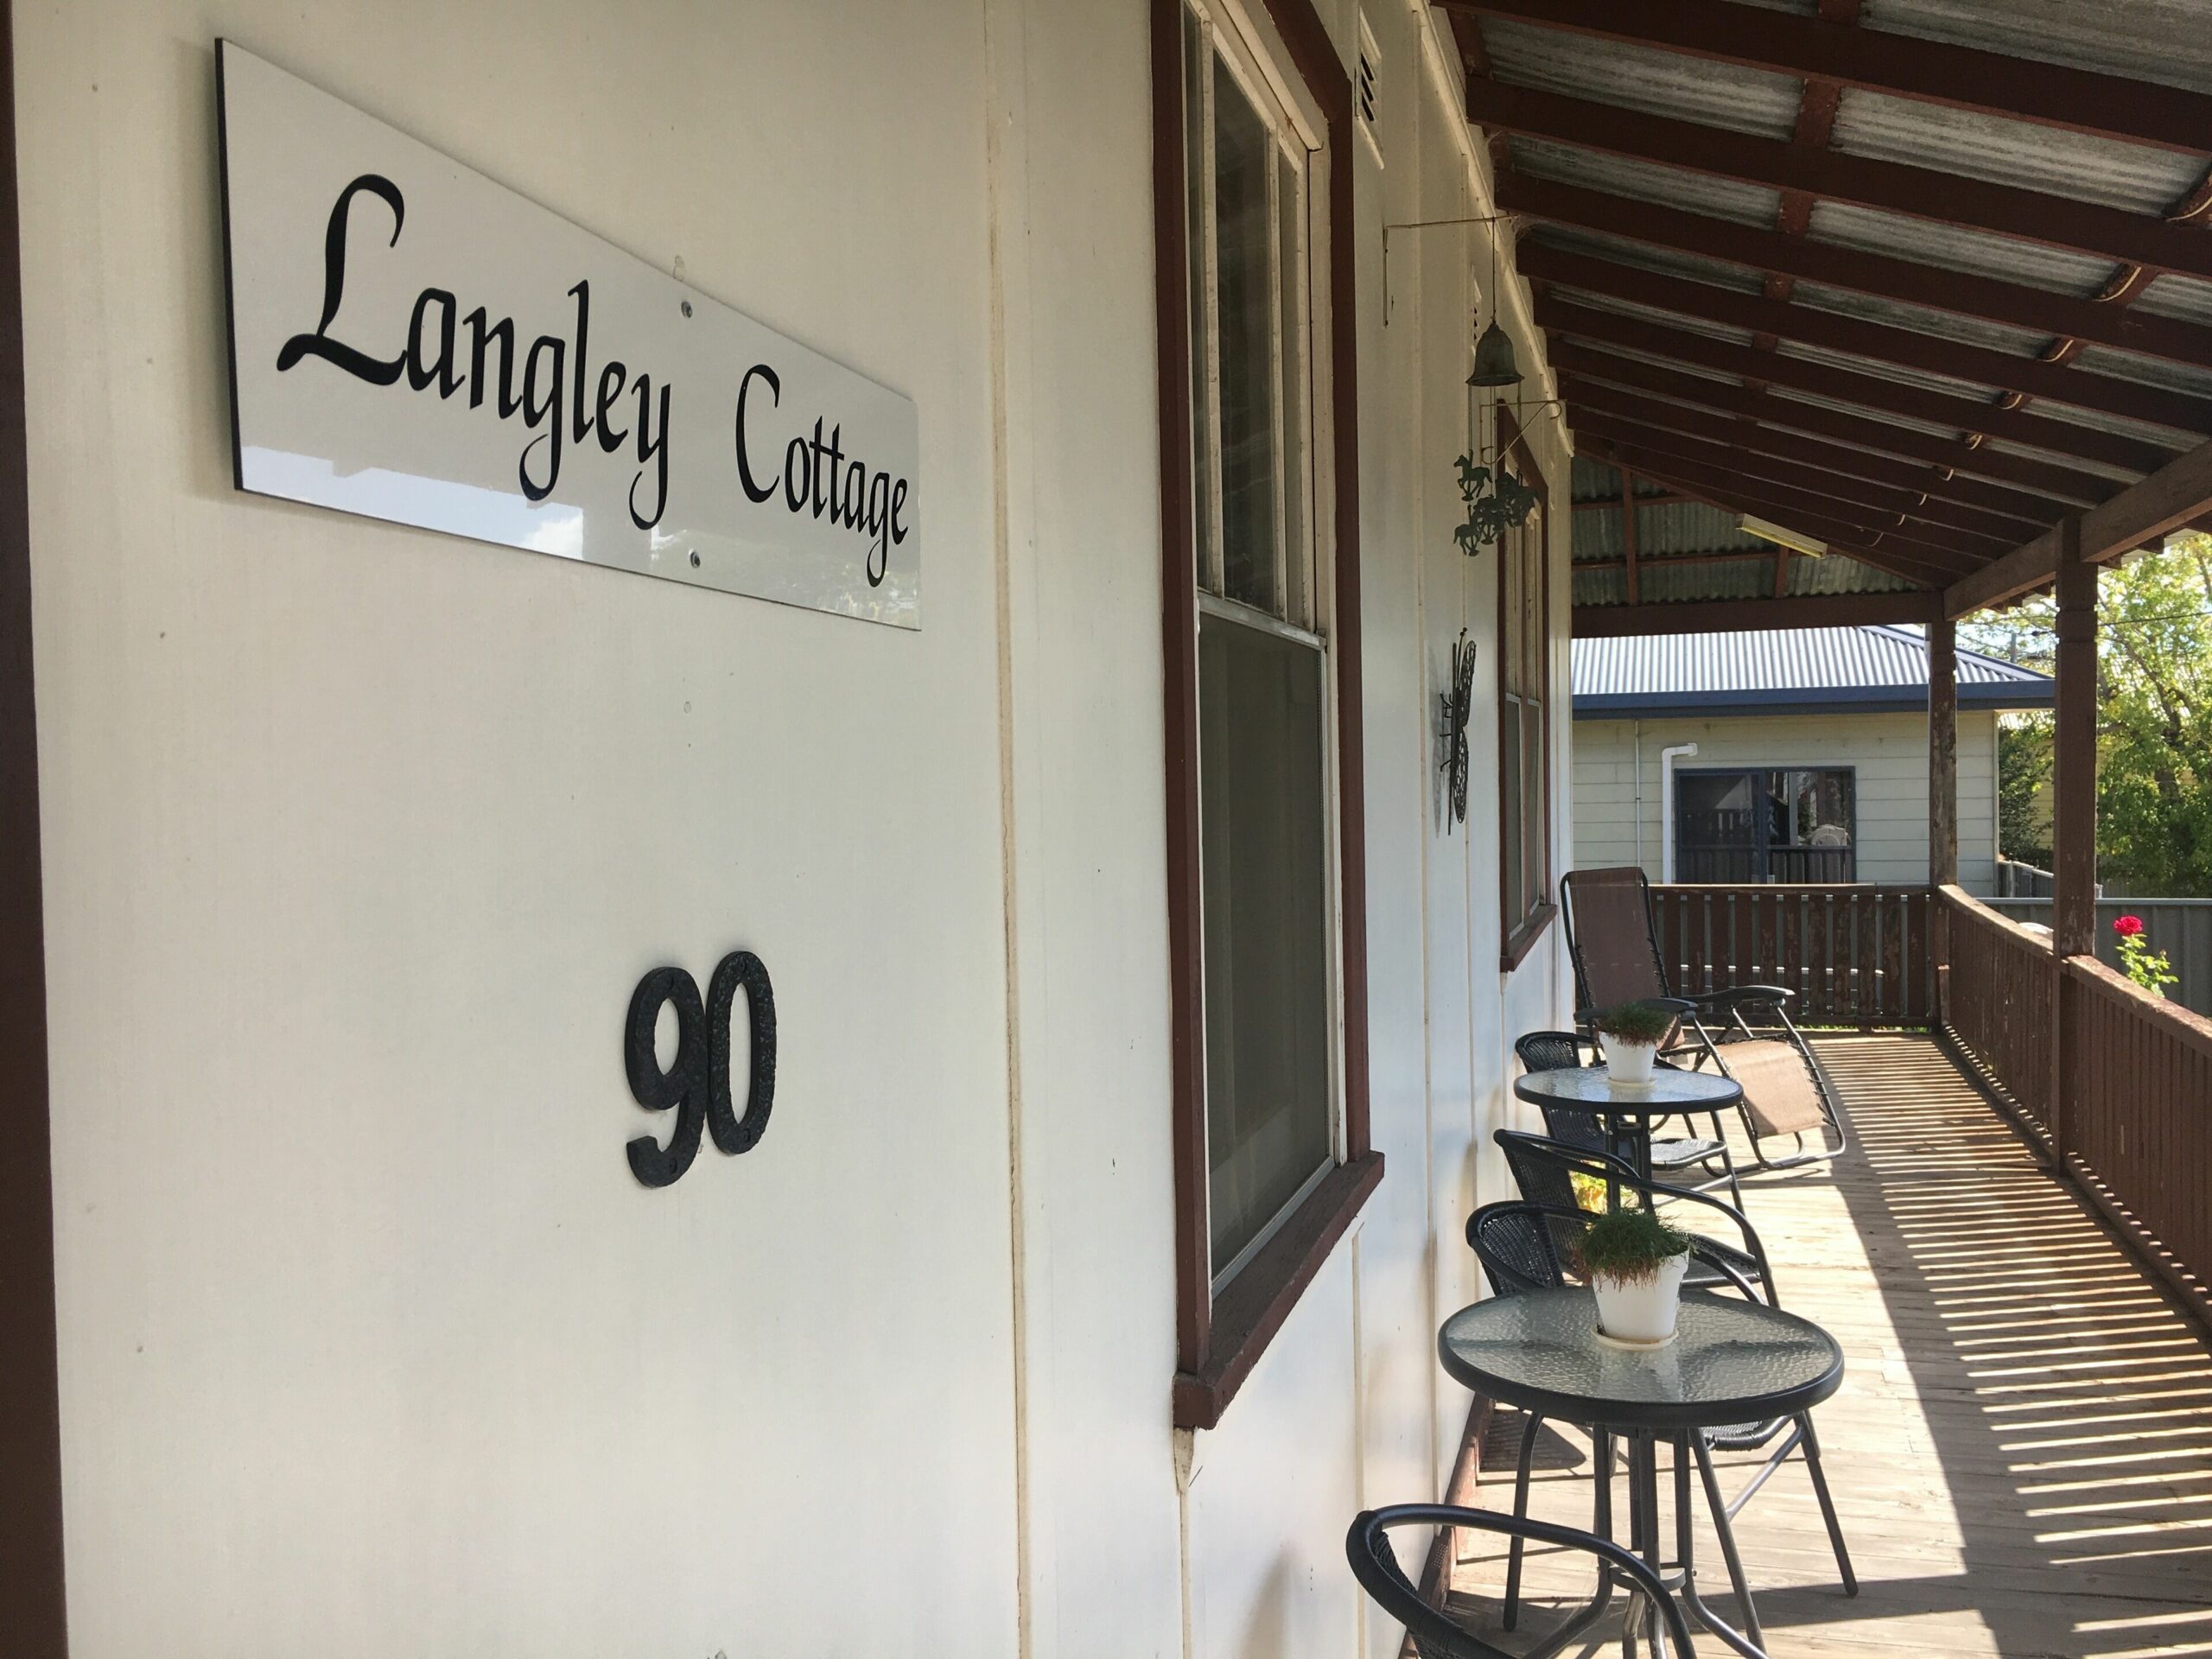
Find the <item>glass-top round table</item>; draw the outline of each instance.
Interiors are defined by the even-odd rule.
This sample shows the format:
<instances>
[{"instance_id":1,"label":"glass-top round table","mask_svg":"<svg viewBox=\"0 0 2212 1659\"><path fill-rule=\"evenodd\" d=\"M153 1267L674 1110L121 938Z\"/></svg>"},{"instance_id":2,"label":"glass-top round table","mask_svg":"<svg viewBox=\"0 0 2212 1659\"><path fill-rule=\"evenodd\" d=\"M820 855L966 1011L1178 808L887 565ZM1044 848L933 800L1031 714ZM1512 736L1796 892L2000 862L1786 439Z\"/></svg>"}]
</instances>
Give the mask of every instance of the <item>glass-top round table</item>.
<instances>
[{"instance_id":1,"label":"glass-top round table","mask_svg":"<svg viewBox=\"0 0 2212 1659\"><path fill-rule=\"evenodd\" d=\"M1446 1373L1478 1393L1550 1417L1634 1433L1659 1433L1796 1415L1829 1397L1840 1385L1844 1367L1840 1346L1826 1330L1792 1313L1737 1298L1700 1291L1682 1294L1676 1338L1660 1349L1629 1349L1598 1338L1595 1299L1586 1289L1567 1287L1494 1298L1460 1310L1444 1323L1437 1343Z\"/></svg>"},{"instance_id":2,"label":"glass-top round table","mask_svg":"<svg viewBox=\"0 0 2212 1659\"><path fill-rule=\"evenodd\" d=\"M1701 1071L1666 1065L1656 1067L1649 1084L1614 1084L1603 1065L1527 1072L1515 1080L1514 1091L1522 1100L1587 1111L1604 1120L1610 1141L1618 1153L1625 1153L1641 1177L1651 1179L1650 1128L1654 1120L1681 1114L1719 1111L1741 1101L1743 1090L1735 1080L1717 1071Z\"/></svg>"},{"instance_id":3,"label":"glass-top round table","mask_svg":"<svg viewBox=\"0 0 2212 1659\"><path fill-rule=\"evenodd\" d=\"M1634 1349L1609 1343L1598 1334L1595 1297L1585 1287L1563 1287L1498 1297L1461 1309L1445 1322L1438 1338L1439 1357L1447 1374L1481 1395L1593 1431L1593 1471L1602 1481L1598 1513L1609 1517L1613 1435L1627 1438L1631 1544L1657 1572L1679 1573L1681 1598L1712 1633L1749 1659L1765 1659L1763 1634L1703 1433L1726 1426L1775 1424L1770 1465L1801 1444L1841 1563L1845 1553L1817 1456L1808 1410L1834 1394L1843 1380L1843 1355L1834 1337L1812 1322L1762 1303L1705 1292L1682 1293L1675 1339L1662 1348ZM1699 1595L1693 1553L1690 1483L1693 1468L1702 1484L1745 1628L1727 1625ZM1656 1446L1662 1440L1674 1446L1676 1560L1662 1560ZM1611 1598L1611 1580L1601 1573L1599 1595L1543 1646L1548 1654L1591 1625ZM1845 1591L1857 1593L1846 1564Z\"/></svg>"}]
</instances>

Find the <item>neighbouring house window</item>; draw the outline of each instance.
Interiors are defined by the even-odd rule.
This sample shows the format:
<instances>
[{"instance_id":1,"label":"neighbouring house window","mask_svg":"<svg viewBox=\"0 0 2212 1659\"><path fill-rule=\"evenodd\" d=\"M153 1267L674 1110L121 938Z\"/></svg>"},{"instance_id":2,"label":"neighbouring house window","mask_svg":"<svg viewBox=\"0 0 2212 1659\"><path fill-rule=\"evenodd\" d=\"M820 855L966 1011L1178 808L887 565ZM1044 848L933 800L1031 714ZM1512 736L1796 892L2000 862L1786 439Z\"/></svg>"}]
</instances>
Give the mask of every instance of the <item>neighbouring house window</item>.
<instances>
[{"instance_id":1,"label":"neighbouring house window","mask_svg":"<svg viewBox=\"0 0 2212 1659\"><path fill-rule=\"evenodd\" d=\"M1521 527L1508 530L1497 543L1499 598L1497 651L1500 711L1499 775L1501 889L1505 967L1514 967L1551 918L1549 686L1551 682L1548 501L1543 481L1524 445L1510 439L1510 419L1501 411L1501 443L1516 471L1538 493L1538 504Z\"/></svg>"},{"instance_id":2,"label":"neighbouring house window","mask_svg":"<svg viewBox=\"0 0 2212 1659\"><path fill-rule=\"evenodd\" d=\"M1740 770L1686 770L1676 772L1675 879L1688 882L1838 883L1855 881L1855 772L1850 768L1760 768Z\"/></svg>"},{"instance_id":3,"label":"neighbouring house window","mask_svg":"<svg viewBox=\"0 0 2212 1659\"><path fill-rule=\"evenodd\" d=\"M1248 1261L1280 1220L1336 1163L1331 906L1330 652L1318 602L1310 428L1309 150L1229 22L1185 11L1183 87L1192 443L1192 582L1196 593L1207 1209L1211 1269L1217 1288Z\"/></svg>"}]
</instances>

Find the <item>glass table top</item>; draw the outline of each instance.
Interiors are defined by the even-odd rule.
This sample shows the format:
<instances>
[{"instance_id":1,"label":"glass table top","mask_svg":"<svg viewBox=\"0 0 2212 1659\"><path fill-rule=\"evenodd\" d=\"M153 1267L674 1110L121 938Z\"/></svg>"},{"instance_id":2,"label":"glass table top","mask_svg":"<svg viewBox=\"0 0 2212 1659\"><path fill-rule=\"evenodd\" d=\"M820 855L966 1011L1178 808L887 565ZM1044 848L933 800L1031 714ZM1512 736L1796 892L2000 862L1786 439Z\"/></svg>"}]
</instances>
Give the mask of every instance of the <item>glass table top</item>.
<instances>
[{"instance_id":1,"label":"glass table top","mask_svg":"<svg viewBox=\"0 0 2212 1659\"><path fill-rule=\"evenodd\" d=\"M1478 1393L1573 1423L1633 1429L1681 1429L1772 1418L1806 1409L1835 1392L1843 1374L1841 1349L1825 1330L1796 1315L1735 1297L1694 1291L1682 1294L1676 1338L1662 1349L1632 1350L1606 1343L1597 1335L1595 1297L1586 1288L1568 1287L1497 1297L1462 1309L1445 1322L1438 1339L1440 1358L1448 1374Z\"/></svg>"},{"instance_id":2,"label":"glass table top","mask_svg":"<svg viewBox=\"0 0 2212 1659\"><path fill-rule=\"evenodd\" d=\"M1690 1108L1702 1109L1731 1104L1741 1097L1741 1088L1735 1081L1719 1073L1668 1067L1656 1068L1649 1085L1614 1084L1601 1065L1529 1072L1515 1080L1515 1091L1522 1099L1553 1101L1621 1116L1671 1114Z\"/></svg>"}]
</instances>

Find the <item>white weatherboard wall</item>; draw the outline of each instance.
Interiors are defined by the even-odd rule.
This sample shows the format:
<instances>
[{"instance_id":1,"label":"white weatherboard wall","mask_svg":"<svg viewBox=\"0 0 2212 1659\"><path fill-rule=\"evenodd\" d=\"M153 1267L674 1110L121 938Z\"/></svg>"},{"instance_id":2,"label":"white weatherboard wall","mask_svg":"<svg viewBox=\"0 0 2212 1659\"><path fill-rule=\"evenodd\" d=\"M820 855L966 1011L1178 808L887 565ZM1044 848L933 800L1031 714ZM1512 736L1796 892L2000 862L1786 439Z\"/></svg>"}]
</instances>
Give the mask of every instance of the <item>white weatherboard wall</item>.
<instances>
[{"instance_id":1,"label":"white weatherboard wall","mask_svg":"<svg viewBox=\"0 0 2212 1659\"><path fill-rule=\"evenodd\" d=\"M251 1659L1013 1650L1016 1586L986 213L981 8L707 7L84 3L16 14L40 711L50 964L69 1613L79 1659ZM238 494L231 488L212 56L219 34L245 46L916 400L931 492L928 626L912 634ZM629 1100L617 1039L631 987L663 961L703 976L741 945L769 963L781 1018L778 1108L760 1148L650 1192L629 1177L623 1141L667 1127ZM848 1529L878 1541L859 1571Z\"/></svg>"},{"instance_id":2,"label":"white weatherboard wall","mask_svg":"<svg viewBox=\"0 0 2212 1659\"><path fill-rule=\"evenodd\" d=\"M1513 975L1499 970L1493 560L1452 547L1471 328L1498 307L1481 231L1393 238L1385 326L1382 224L1484 209L1451 53L1413 3L1370 5L1385 73L1380 161L1356 140L1373 1135L1389 1173L1213 1432L1171 1430L1173 1333L1148 6L1141 0L943 0L929 6L693 8L89 0L16 16L71 1620L78 1659L887 1654L1370 1659L1393 1648L1343 1567L1342 1530L1357 1506L1433 1497L1450 1470L1468 1403L1433 1361L1437 1320L1479 1291L1460 1226L1504 1182L1488 1135L1512 1118L1508 1035L1560 1020L1564 966L1556 929ZM211 57L220 34L915 402L930 496L926 624L912 635L248 496L230 488ZM702 975L737 946L768 962L781 1020L778 1108L761 1145L652 1193L630 1179L622 1142L665 1126L629 1102L617 1038L631 987L663 961ZM1469 823L1446 835L1435 781L1435 698L1460 626L1479 645ZM1555 861L1568 867L1564 575L1555 577ZM1567 561L1566 460L1556 421L1531 425L1555 489L1554 572ZM1522 295L1503 308L1541 397ZM1348 54L1357 8L1325 0L1324 20Z\"/></svg>"},{"instance_id":3,"label":"white weatherboard wall","mask_svg":"<svg viewBox=\"0 0 2212 1659\"><path fill-rule=\"evenodd\" d=\"M1706 720L1689 717L1577 721L1573 788L1574 862L1587 868L1637 862L1638 784L1636 760L1640 726L1642 864L1653 881L1663 878L1661 753L1668 747L1695 742L1697 754L1676 759L1676 772L1711 767L1847 766L1856 769L1859 881L1917 885L1928 880L1928 723L1925 715L1899 713L1768 716ZM1966 709L1958 715L1958 764L1960 880L1969 893L1994 892L1996 844L1996 715Z\"/></svg>"}]
</instances>

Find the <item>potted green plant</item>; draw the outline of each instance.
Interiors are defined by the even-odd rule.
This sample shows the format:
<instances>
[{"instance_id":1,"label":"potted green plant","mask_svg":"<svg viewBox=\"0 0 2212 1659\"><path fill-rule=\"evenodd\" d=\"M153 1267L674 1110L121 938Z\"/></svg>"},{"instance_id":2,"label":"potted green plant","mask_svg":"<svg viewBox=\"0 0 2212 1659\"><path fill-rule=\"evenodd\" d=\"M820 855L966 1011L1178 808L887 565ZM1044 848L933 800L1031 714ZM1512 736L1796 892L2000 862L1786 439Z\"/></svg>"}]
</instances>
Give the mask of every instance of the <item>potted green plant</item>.
<instances>
[{"instance_id":1,"label":"potted green plant","mask_svg":"<svg viewBox=\"0 0 2212 1659\"><path fill-rule=\"evenodd\" d=\"M1608 1075L1614 1083L1648 1085L1651 1081L1658 1047L1674 1029L1678 1016L1657 1002L1640 1001L1621 1005L1599 1014L1594 1024L1603 1039Z\"/></svg>"},{"instance_id":2,"label":"potted green plant","mask_svg":"<svg viewBox=\"0 0 2212 1659\"><path fill-rule=\"evenodd\" d=\"M1654 1346L1670 1341L1675 1334L1681 1286L1688 1264L1688 1236L1664 1224L1649 1208L1624 1208L1617 1205L1590 1222L1576 1250L1578 1263L1595 1294L1600 1333L1617 1341Z\"/></svg>"}]
</instances>

